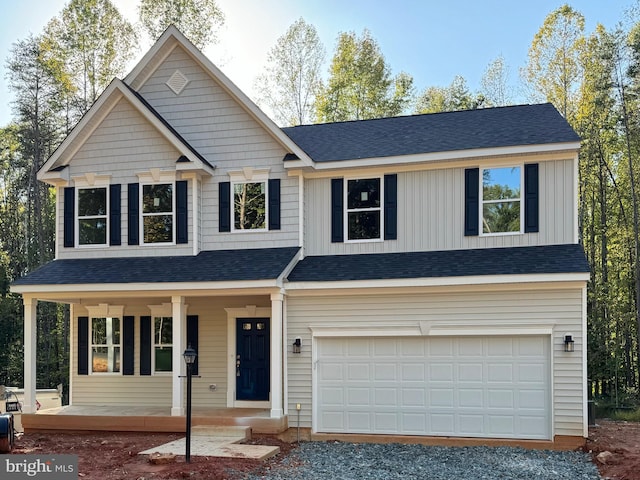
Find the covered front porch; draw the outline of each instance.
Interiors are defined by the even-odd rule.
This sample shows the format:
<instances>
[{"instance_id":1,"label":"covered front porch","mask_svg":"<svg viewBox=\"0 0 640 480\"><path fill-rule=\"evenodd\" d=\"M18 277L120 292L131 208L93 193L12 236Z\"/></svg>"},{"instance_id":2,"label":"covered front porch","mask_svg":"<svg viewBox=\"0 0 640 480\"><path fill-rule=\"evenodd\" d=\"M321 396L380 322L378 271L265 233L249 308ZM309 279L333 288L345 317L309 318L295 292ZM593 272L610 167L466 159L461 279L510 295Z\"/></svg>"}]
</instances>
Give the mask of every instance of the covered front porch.
<instances>
[{"instance_id":1,"label":"covered front porch","mask_svg":"<svg viewBox=\"0 0 640 480\"><path fill-rule=\"evenodd\" d=\"M23 423L25 430L123 430L184 431L186 404L186 365L182 354L189 345L197 351L197 362L194 366L192 400L194 425L245 425L262 432L277 433L287 428L286 357L289 346L284 319L283 277L295 262L297 249L268 249L258 251L216 252L190 257L57 260L15 283L12 290L23 295L25 331ZM37 306L40 301L70 304L69 405L55 411L36 411ZM159 265L171 278L171 282L159 274ZM110 269L109 275L102 277L93 273ZM237 265L248 265L247 270L239 269Z\"/></svg>"},{"instance_id":2,"label":"covered front porch","mask_svg":"<svg viewBox=\"0 0 640 480\"><path fill-rule=\"evenodd\" d=\"M131 431L185 433L186 421L184 416L172 416L170 407L128 406L67 406L42 410L29 414L22 414L22 425L25 432L68 431ZM276 434L284 432L288 427L287 416L272 418L270 409L250 408L216 408L194 407L192 413L192 426L241 426L250 427L253 433Z\"/></svg>"}]
</instances>

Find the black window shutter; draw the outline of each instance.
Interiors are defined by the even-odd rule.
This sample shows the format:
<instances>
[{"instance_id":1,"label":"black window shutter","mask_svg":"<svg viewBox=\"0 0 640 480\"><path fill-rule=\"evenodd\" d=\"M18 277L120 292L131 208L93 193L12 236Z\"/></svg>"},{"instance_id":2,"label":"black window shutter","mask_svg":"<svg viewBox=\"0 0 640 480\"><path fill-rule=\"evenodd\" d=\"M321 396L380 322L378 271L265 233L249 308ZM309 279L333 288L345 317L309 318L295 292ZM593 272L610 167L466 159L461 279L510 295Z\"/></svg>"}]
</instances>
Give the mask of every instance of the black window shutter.
<instances>
[{"instance_id":1,"label":"black window shutter","mask_svg":"<svg viewBox=\"0 0 640 480\"><path fill-rule=\"evenodd\" d=\"M384 240L397 240L397 174L384 175Z\"/></svg>"},{"instance_id":2,"label":"black window shutter","mask_svg":"<svg viewBox=\"0 0 640 480\"><path fill-rule=\"evenodd\" d=\"M110 235L109 244L113 246L117 246L121 245L121 184L111 184L110 187L109 199L110 197L109 216L109 223Z\"/></svg>"},{"instance_id":3,"label":"black window shutter","mask_svg":"<svg viewBox=\"0 0 640 480\"><path fill-rule=\"evenodd\" d=\"M78 375L88 375L89 355L89 321L88 317L78 317L78 339L77 337L78 355Z\"/></svg>"},{"instance_id":4,"label":"black window shutter","mask_svg":"<svg viewBox=\"0 0 640 480\"><path fill-rule=\"evenodd\" d=\"M231 232L231 201L230 182L219 182L219 232Z\"/></svg>"},{"instance_id":5,"label":"black window shutter","mask_svg":"<svg viewBox=\"0 0 640 480\"><path fill-rule=\"evenodd\" d=\"M75 241L74 235L75 213L75 187L64 187L64 217L63 240L64 247L74 247Z\"/></svg>"},{"instance_id":6,"label":"black window shutter","mask_svg":"<svg viewBox=\"0 0 640 480\"><path fill-rule=\"evenodd\" d=\"M538 164L524 164L524 193L525 233L539 232L539 183Z\"/></svg>"},{"instance_id":7,"label":"black window shutter","mask_svg":"<svg viewBox=\"0 0 640 480\"><path fill-rule=\"evenodd\" d=\"M344 180L341 178L331 179L331 243L339 243L344 241L344 225L343 196Z\"/></svg>"},{"instance_id":8,"label":"black window shutter","mask_svg":"<svg viewBox=\"0 0 640 480\"><path fill-rule=\"evenodd\" d=\"M176 181L176 220L177 226L176 243L181 244L188 243L188 196L187 181Z\"/></svg>"},{"instance_id":9,"label":"black window shutter","mask_svg":"<svg viewBox=\"0 0 640 480\"><path fill-rule=\"evenodd\" d=\"M198 351L198 315L188 315L186 321L187 319L186 340L187 346L191 346L197 353ZM193 363L192 372L194 375L198 375L198 358L197 356L194 365Z\"/></svg>"},{"instance_id":10,"label":"black window shutter","mask_svg":"<svg viewBox=\"0 0 640 480\"><path fill-rule=\"evenodd\" d=\"M280 192L280 179L269 179L268 184L269 203L268 208L269 223L268 228L270 230L280 230L281 226L281 219L280 214L281 210L280 205L281 201Z\"/></svg>"},{"instance_id":11,"label":"black window shutter","mask_svg":"<svg viewBox=\"0 0 640 480\"><path fill-rule=\"evenodd\" d=\"M128 185L128 245L139 245L139 183L132 183Z\"/></svg>"},{"instance_id":12,"label":"black window shutter","mask_svg":"<svg viewBox=\"0 0 640 480\"><path fill-rule=\"evenodd\" d=\"M135 357L134 334L134 316L123 316L123 357L122 361L123 365L122 371L123 375L134 375L134 361Z\"/></svg>"},{"instance_id":13,"label":"black window shutter","mask_svg":"<svg viewBox=\"0 0 640 480\"><path fill-rule=\"evenodd\" d=\"M465 169L465 203L464 236L479 236L479 168Z\"/></svg>"},{"instance_id":14,"label":"black window shutter","mask_svg":"<svg viewBox=\"0 0 640 480\"><path fill-rule=\"evenodd\" d=\"M140 319L140 375L151 375L152 329L151 320L151 316L142 316Z\"/></svg>"}]
</instances>

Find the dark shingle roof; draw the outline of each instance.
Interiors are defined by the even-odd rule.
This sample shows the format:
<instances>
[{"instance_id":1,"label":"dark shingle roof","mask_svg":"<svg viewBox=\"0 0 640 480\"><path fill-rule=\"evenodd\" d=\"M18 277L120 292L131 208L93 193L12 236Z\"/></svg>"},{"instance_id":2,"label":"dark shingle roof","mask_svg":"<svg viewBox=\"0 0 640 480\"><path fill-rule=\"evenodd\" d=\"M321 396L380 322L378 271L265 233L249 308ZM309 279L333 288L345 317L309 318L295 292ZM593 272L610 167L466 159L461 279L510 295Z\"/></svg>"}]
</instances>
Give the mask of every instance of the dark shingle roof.
<instances>
[{"instance_id":1,"label":"dark shingle roof","mask_svg":"<svg viewBox=\"0 0 640 480\"><path fill-rule=\"evenodd\" d=\"M275 279L280 275L298 252L299 247L213 251L202 252L196 256L181 256L114 258L72 259L54 260L27 275L15 281L13 285L34 285L142 283L192 282L245 281Z\"/></svg>"},{"instance_id":2,"label":"dark shingle roof","mask_svg":"<svg viewBox=\"0 0 640 480\"><path fill-rule=\"evenodd\" d=\"M286 128L282 130L315 161L319 162L428 153L513 146L576 142L581 139L551 103L439 113L348 122L308 125Z\"/></svg>"},{"instance_id":3,"label":"dark shingle roof","mask_svg":"<svg viewBox=\"0 0 640 480\"><path fill-rule=\"evenodd\" d=\"M317 256L304 257L287 277L289 281L304 281L311 282L422 278L490 275L549 274L568 273L588 273L590 269L581 246L577 244L562 245L457 250L399 253Z\"/></svg>"}]
</instances>

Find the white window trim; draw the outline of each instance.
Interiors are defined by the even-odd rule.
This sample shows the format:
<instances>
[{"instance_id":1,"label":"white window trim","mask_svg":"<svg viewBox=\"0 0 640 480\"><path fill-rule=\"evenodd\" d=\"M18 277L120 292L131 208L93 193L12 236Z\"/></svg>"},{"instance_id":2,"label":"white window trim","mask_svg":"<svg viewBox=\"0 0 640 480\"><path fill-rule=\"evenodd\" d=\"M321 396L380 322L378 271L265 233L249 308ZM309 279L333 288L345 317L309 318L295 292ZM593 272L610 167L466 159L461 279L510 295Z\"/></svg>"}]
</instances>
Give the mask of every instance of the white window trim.
<instances>
[{"instance_id":1,"label":"white window trim","mask_svg":"<svg viewBox=\"0 0 640 480\"><path fill-rule=\"evenodd\" d=\"M90 342L89 347L90 364L89 373L91 375L106 376L122 376L123 366L122 362L123 348L122 344L123 336L123 317L114 315L101 315L99 316L90 316L89 319L90 328L89 335ZM97 372L93 371L93 350L95 346L111 348L119 347L119 360L120 370L117 372ZM110 319L119 319L120 335L120 343L108 343L109 337L107 334L107 344L93 344L93 321L97 319L103 319L101 318ZM110 339L114 339L112 335Z\"/></svg>"},{"instance_id":2,"label":"white window trim","mask_svg":"<svg viewBox=\"0 0 640 480\"><path fill-rule=\"evenodd\" d=\"M523 198L524 190L524 164L513 164L509 165L498 165L494 166L480 167L479 178L479 233L478 231L479 236L491 237L506 236L520 235L524 234L524 202ZM492 201L488 201L485 203L502 203L519 201L520 207L520 227L519 231L507 232L502 232L484 233L483 223L484 219L484 209L483 209L485 202L483 196L483 172L486 170L509 168L516 168L520 168L520 197L512 199L503 199Z\"/></svg>"},{"instance_id":3,"label":"white window trim","mask_svg":"<svg viewBox=\"0 0 640 480\"><path fill-rule=\"evenodd\" d=\"M74 218L75 226L74 240L76 248L102 248L109 245L110 231L110 224L109 220L110 216L110 189L108 185L83 185L81 186L77 186L75 190L75 220ZM106 192L106 215L98 215L82 217L79 216L79 196L81 190L92 189L97 189L100 188L104 188ZM94 219L105 218L106 230L105 243L99 244L79 244L80 236L80 218L85 219Z\"/></svg>"},{"instance_id":4,"label":"white window trim","mask_svg":"<svg viewBox=\"0 0 640 480\"><path fill-rule=\"evenodd\" d=\"M161 246L176 245L176 190L175 175L173 175L173 180L168 180L148 181L140 182L139 193L139 230L140 246ZM144 206L143 197L144 199L144 187L149 185L172 185L172 209L171 213L172 219L172 240L168 242L158 242L146 243L144 240L144 220L145 216L154 216L167 215L167 212L156 214L145 214L143 210Z\"/></svg>"},{"instance_id":5,"label":"white window trim","mask_svg":"<svg viewBox=\"0 0 640 480\"><path fill-rule=\"evenodd\" d=\"M231 209L231 233L263 233L268 231L269 221L269 197L268 178L264 179L256 179L255 177L250 180L238 180L230 182L230 193L231 197L230 200L232 208ZM256 229L237 229L235 226L235 185L249 184L250 183L263 183L265 192L265 215L264 228Z\"/></svg>"},{"instance_id":6,"label":"white window trim","mask_svg":"<svg viewBox=\"0 0 640 480\"><path fill-rule=\"evenodd\" d=\"M172 350L172 357L173 355L173 349L175 346L173 339L173 332L172 335L171 344L156 343L155 318L171 318L172 324L172 330L174 318L170 313L169 315L160 315L152 316L151 318L152 326L151 324L152 332L152 346L151 344L152 351L151 360L152 374L159 376L169 376L173 375L174 367L175 367L172 363L172 369L169 371L156 371L156 346L168 347L170 346Z\"/></svg>"},{"instance_id":7,"label":"white window trim","mask_svg":"<svg viewBox=\"0 0 640 480\"><path fill-rule=\"evenodd\" d=\"M384 176L376 175L369 176L363 175L364 176L348 177L344 177L343 206L343 233L344 243L376 243L384 241L384 203L385 199L384 182ZM380 189L380 205L377 209L373 208L359 209L348 210L348 199L349 181L360 180L365 180L367 179L379 179ZM380 213L380 226L379 230L380 236L379 238L366 239L359 239L349 240L349 213L354 212L360 212L375 211L379 209Z\"/></svg>"}]
</instances>

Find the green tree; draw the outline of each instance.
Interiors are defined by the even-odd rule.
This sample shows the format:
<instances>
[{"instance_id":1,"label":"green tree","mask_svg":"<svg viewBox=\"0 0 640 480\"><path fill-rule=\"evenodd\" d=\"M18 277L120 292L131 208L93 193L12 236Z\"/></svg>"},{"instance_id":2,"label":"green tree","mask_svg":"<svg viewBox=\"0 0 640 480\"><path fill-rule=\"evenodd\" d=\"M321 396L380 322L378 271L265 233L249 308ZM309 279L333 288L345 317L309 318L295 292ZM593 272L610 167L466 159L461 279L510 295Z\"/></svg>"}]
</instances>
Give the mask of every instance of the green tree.
<instances>
[{"instance_id":1,"label":"green tree","mask_svg":"<svg viewBox=\"0 0 640 480\"><path fill-rule=\"evenodd\" d=\"M264 103L274 114L276 122L283 126L299 125L312 122L316 114L313 109L316 94L321 86L321 70L325 57L325 50L314 26L300 19L290 26L286 33L278 39L275 46L270 50L265 73L259 76L255 83L256 89L259 93L260 103Z\"/></svg>"},{"instance_id":2,"label":"green tree","mask_svg":"<svg viewBox=\"0 0 640 480\"><path fill-rule=\"evenodd\" d=\"M488 65L481 80L481 91L480 95L484 98L484 106L491 107L505 106L512 103L512 89L509 85L508 80L509 74L509 70L502 55L500 55Z\"/></svg>"},{"instance_id":3,"label":"green tree","mask_svg":"<svg viewBox=\"0 0 640 480\"><path fill-rule=\"evenodd\" d=\"M41 47L48 62L56 65L52 70L63 89L69 127L73 125L78 118L84 114L114 77L122 76L128 63L136 53L137 45L137 35L134 28L120 13L110 0L71 0L57 17L53 18L47 25Z\"/></svg>"},{"instance_id":4,"label":"green tree","mask_svg":"<svg viewBox=\"0 0 640 480\"><path fill-rule=\"evenodd\" d=\"M217 30L224 25L225 17L215 0L141 0L138 9L139 18L143 26L154 42L164 31L169 25L173 24L197 47L201 49L208 45L217 43Z\"/></svg>"},{"instance_id":5,"label":"green tree","mask_svg":"<svg viewBox=\"0 0 640 480\"><path fill-rule=\"evenodd\" d=\"M415 109L415 113L435 113L440 112L465 110L481 108L484 104L484 97L480 94L474 94L470 92L467 86L466 80L460 76L456 76L452 82L448 87L429 87L417 98Z\"/></svg>"},{"instance_id":6,"label":"green tree","mask_svg":"<svg viewBox=\"0 0 640 480\"><path fill-rule=\"evenodd\" d=\"M413 78L404 72L393 77L376 41L372 37L369 31L365 30L360 38L353 32L340 34L330 68L330 75L327 86L322 88L316 99L317 121L322 122L329 122L378 118L399 115L405 111L413 98Z\"/></svg>"},{"instance_id":7,"label":"green tree","mask_svg":"<svg viewBox=\"0 0 640 480\"><path fill-rule=\"evenodd\" d=\"M565 118L570 119L575 114L576 94L581 76L579 57L584 40L583 36L585 20L582 14L565 4L552 12L546 17L540 30L536 33L528 53L528 63L521 72L523 78L534 100L540 100L552 102Z\"/></svg>"}]
</instances>

